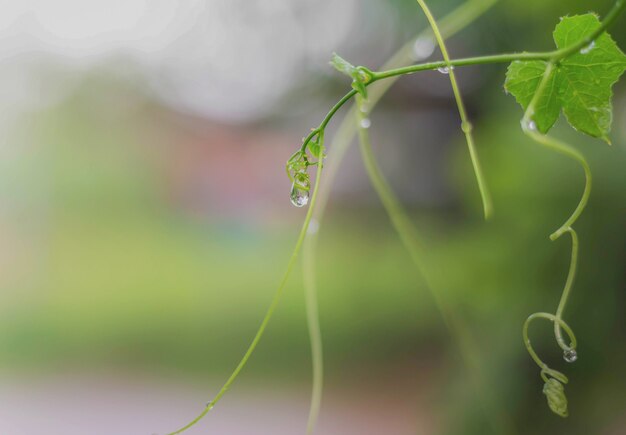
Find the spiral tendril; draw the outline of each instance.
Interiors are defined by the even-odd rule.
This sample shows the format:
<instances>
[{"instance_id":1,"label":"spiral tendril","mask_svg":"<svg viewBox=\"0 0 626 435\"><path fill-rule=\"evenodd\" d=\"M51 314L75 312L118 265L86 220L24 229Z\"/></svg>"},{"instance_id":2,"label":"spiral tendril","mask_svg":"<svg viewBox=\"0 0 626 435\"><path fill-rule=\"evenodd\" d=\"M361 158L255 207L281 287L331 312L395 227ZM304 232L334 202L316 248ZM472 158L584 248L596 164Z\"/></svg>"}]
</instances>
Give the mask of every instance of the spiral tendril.
<instances>
[{"instance_id":1,"label":"spiral tendril","mask_svg":"<svg viewBox=\"0 0 626 435\"><path fill-rule=\"evenodd\" d=\"M529 316L524 325L523 330L524 343L530 355L541 369L541 376L544 381L543 392L547 398L549 408L556 414L562 417L568 417L567 400L563 385L569 381L565 375L547 366L538 356L532 347L528 335L528 327L531 321L538 317L554 321L554 332L557 343L563 351L564 359L568 362L574 362L577 358L576 347L577 343L573 331L562 319L563 313L573 285L576 273L578 254L578 237L572 226L579 217L587 204L591 188L591 173L588 163L581 153L569 145L537 131L536 125L533 120L534 109L541 95L545 90L555 64L551 61L546 63L546 69L531 101L527 107L521 122L523 132L536 142L544 146L567 156L577 161L583 169L585 174L585 187L579 203L573 213L559 229L549 236L552 241L569 232L572 240L572 250L568 276L555 314L545 313L535 313ZM562 329L566 332L570 340L569 346L562 337Z\"/></svg>"}]
</instances>

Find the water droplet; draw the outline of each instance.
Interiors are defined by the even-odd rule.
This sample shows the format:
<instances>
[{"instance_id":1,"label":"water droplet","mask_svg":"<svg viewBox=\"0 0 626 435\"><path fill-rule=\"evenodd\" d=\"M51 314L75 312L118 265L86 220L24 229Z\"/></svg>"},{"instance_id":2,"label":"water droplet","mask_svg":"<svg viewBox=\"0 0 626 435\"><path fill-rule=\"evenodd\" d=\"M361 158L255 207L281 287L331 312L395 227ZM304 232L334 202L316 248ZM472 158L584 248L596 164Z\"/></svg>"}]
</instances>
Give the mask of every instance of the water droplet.
<instances>
[{"instance_id":1,"label":"water droplet","mask_svg":"<svg viewBox=\"0 0 626 435\"><path fill-rule=\"evenodd\" d=\"M447 67L447 66L445 67L441 67L437 68L437 71L443 74L449 74L450 70L454 69L454 67L453 66Z\"/></svg>"},{"instance_id":2,"label":"water droplet","mask_svg":"<svg viewBox=\"0 0 626 435\"><path fill-rule=\"evenodd\" d=\"M434 51L435 47L433 40L429 37L418 37L413 46L413 59L417 61L426 59L431 56Z\"/></svg>"},{"instance_id":3,"label":"water droplet","mask_svg":"<svg viewBox=\"0 0 626 435\"><path fill-rule=\"evenodd\" d=\"M290 197L291 202L294 206L299 207L303 207L307 205L309 200L309 190L304 189L301 185L296 182L294 182L291 190Z\"/></svg>"},{"instance_id":4,"label":"water droplet","mask_svg":"<svg viewBox=\"0 0 626 435\"><path fill-rule=\"evenodd\" d=\"M534 121L529 119L523 118L521 122L521 125L523 130L532 131L537 131L537 127L535 122Z\"/></svg>"},{"instance_id":5,"label":"water droplet","mask_svg":"<svg viewBox=\"0 0 626 435\"><path fill-rule=\"evenodd\" d=\"M362 118L360 122L360 127L366 129L370 127L371 125L371 120L368 118Z\"/></svg>"},{"instance_id":6,"label":"water droplet","mask_svg":"<svg viewBox=\"0 0 626 435\"><path fill-rule=\"evenodd\" d=\"M592 41L590 44L580 50L581 55L582 54L586 54L590 52L595 46L595 41Z\"/></svg>"},{"instance_id":7,"label":"water droplet","mask_svg":"<svg viewBox=\"0 0 626 435\"><path fill-rule=\"evenodd\" d=\"M473 126L471 122L467 121L461 123L461 128L464 133L469 133L473 130Z\"/></svg>"},{"instance_id":8,"label":"water droplet","mask_svg":"<svg viewBox=\"0 0 626 435\"><path fill-rule=\"evenodd\" d=\"M571 363L575 362L578 358L578 356L576 350L572 349L566 349L568 350L564 350L563 357L566 362Z\"/></svg>"},{"instance_id":9,"label":"water droplet","mask_svg":"<svg viewBox=\"0 0 626 435\"><path fill-rule=\"evenodd\" d=\"M364 103L362 103L359 108L359 110L363 113L368 113L369 109L369 107Z\"/></svg>"}]
</instances>

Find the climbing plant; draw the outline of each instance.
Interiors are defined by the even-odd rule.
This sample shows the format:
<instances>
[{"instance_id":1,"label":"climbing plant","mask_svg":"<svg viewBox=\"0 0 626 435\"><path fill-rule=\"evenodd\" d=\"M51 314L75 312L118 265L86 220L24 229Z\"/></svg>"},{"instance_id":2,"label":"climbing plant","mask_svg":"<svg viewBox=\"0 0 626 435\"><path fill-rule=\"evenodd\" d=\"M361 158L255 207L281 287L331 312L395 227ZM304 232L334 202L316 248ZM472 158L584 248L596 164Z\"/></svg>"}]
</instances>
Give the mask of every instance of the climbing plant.
<instances>
[{"instance_id":1,"label":"climbing plant","mask_svg":"<svg viewBox=\"0 0 626 435\"><path fill-rule=\"evenodd\" d=\"M257 346L278 304L301 249L305 245L303 258L308 321L313 353L313 388L307 433L314 433L322 392L322 350L317 309L314 260L316 234L308 231L319 198L318 221L327 200L328 189L320 189L327 151L337 162L337 167L354 133L358 133L361 153L368 174L413 262L423 277L450 332L457 342L470 372L477 382L486 409L496 406L486 390L480 386L483 376L475 354L472 339L454 319L452 310L431 283L428 271L422 264L423 252L418 241L417 231L387 182L371 151L369 132L371 125L369 114L380 98L398 77L435 69L448 76L459 114L459 127L465 137L483 204L484 217L488 219L493 214L493 206L473 137L473 127L464 105L454 69L470 65L509 63L503 87L524 109L520 127L531 141L576 161L584 171L585 186L579 203L569 218L550 235L552 242L569 233L572 247L569 271L556 311L530 314L522 328L523 342L531 357L539 367L549 408L562 418L569 415L564 385L569 381L564 374L548 366L533 349L529 336L529 325L537 318L552 322L554 336L566 362L573 363L578 359L576 336L563 317L574 283L578 261L578 236L573 227L585 208L591 192L592 174L584 155L576 148L548 134L561 112L575 130L610 143L612 88L626 68L626 57L607 32L626 7L626 0L617 0L603 19L592 13L562 17L552 34L557 49L546 52L522 52L453 59L446 46L445 38L463 28L494 4L498 0L470 0L437 23L424 0L416 0L431 28L422 33L394 55L385 68L378 71L362 66L354 66L335 53L330 64L351 80L351 89L332 107L319 125L310 131L299 148L287 161L286 171L291 184L290 201L297 207L309 206L291 258L258 331L238 365L217 394L191 422L168 435L180 434L201 420L215 405L231 386ZM325 134L327 126L340 109L352 99L356 101L333 143L334 151L325 148ZM436 45L440 48L443 60L404 65L411 59L419 61L429 57ZM494 422L494 433L505 433L500 423ZM313 183L309 172L313 166L317 170ZM372 84L384 82L386 86L370 88ZM335 172L329 172L330 180Z\"/></svg>"}]
</instances>

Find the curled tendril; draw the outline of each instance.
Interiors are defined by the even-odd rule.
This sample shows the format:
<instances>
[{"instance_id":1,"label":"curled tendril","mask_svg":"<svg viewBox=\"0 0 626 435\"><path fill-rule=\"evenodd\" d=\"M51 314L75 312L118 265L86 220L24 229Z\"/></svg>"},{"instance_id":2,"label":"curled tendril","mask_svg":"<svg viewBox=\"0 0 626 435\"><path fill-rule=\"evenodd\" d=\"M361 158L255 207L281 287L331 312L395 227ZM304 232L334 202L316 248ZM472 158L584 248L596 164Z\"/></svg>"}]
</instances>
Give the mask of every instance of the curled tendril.
<instances>
[{"instance_id":1,"label":"curled tendril","mask_svg":"<svg viewBox=\"0 0 626 435\"><path fill-rule=\"evenodd\" d=\"M567 402L563 385L569 381L565 375L548 367L537 355L533 349L528 338L528 324L536 318L542 318L550 320L554 323L554 332L557 343L563 351L564 359L568 362L573 362L577 359L576 346L576 339L571 329L562 319L563 313L573 285L576 273L578 252L578 237L572 226L585 208L590 194L592 181L591 173L588 163L582 154L574 148L567 144L537 131L536 125L533 120L534 110L540 97L546 88L551 73L555 65L551 60L546 66L543 76L530 102L527 107L521 123L524 133L539 144L572 158L580 164L585 174L585 187L578 205L572 214L560 228L549 236L553 242L567 232L571 235L572 243L572 250L569 270L565 285L555 315L548 313L536 313L529 316L524 325L523 334L526 347L531 356L541 369L541 376L544 381L543 393L546 395L550 409L556 414L562 417L568 417ZM570 340L569 347L562 336L562 328L566 332Z\"/></svg>"},{"instance_id":2,"label":"curled tendril","mask_svg":"<svg viewBox=\"0 0 626 435\"><path fill-rule=\"evenodd\" d=\"M290 197L292 204L298 207L302 207L308 204L311 188L311 182L308 170L308 166L318 165L319 161L315 162L310 161L313 158L321 159L325 156L323 142L323 129L317 129L312 131L311 135L304 141L303 147L292 155L288 160L286 164L286 171L289 178L292 183ZM307 149L310 154L307 154Z\"/></svg>"},{"instance_id":3,"label":"curled tendril","mask_svg":"<svg viewBox=\"0 0 626 435\"><path fill-rule=\"evenodd\" d=\"M546 363L541 360L533 348L530 340L528 336L528 328L531 322L535 319L541 318L549 320L555 323L566 332L570 340L570 344L564 350L567 352L575 351L577 344L576 338L572 330L567 323L555 315L548 313L539 312L529 316L524 324L523 331L524 343L529 353L533 359L541 369L540 375L544 381L543 393L546 395L549 408L556 414L562 417L568 417L567 400L563 386L568 382L568 378L562 373L549 367Z\"/></svg>"}]
</instances>

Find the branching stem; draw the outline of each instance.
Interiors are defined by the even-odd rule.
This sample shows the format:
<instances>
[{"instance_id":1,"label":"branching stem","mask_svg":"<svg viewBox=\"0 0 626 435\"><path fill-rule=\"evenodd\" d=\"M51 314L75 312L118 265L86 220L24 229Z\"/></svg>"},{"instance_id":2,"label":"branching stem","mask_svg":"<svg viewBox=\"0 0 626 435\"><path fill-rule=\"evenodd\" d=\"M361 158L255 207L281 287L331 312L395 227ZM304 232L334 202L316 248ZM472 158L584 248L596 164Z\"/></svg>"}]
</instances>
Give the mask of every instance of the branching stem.
<instances>
[{"instance_id":1,"label":"branching stem","mask_svg":"<svg viewBox=\"0 0 626 435\"><path fill-rule=\"evenodd\" d=\"M264 332L279 302L290 275L295 264L309 226L314 210L323 167L322 159L320 159L317 168L315 183L310 205L300 232L293 252L288 263L287 268L273 297L269 307L251 343L237 366L228 379L213 399L209 402L198 416L188 424L181 428L167 435L176 435L181 433L193 426L199 421L218 403L221 398L228 390L243 368L254 351Z\"/></svg>"}]
</instances>

